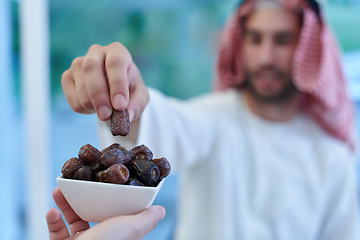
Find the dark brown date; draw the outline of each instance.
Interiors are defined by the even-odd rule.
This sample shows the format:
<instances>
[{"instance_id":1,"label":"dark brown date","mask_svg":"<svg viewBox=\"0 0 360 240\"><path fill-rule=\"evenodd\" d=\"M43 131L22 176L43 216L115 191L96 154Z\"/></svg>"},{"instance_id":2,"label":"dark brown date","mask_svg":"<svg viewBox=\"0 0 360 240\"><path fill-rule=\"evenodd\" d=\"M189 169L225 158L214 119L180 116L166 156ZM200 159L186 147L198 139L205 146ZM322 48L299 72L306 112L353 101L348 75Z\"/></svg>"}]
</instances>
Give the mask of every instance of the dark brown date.
<instances>
[{"instance_id":1,"label":"dark brown date","mask_svg":"<svg viewBox=\"0 0 360 240\"><path fill-rule=\"evenodd\" d=\"M112 113L112 115L110 119L111 131L111 132L113 136L118 136L118 135L122 136L126 136L129 134L130 130L130 120L129 115L127 110L125 109L121 111L118 111L114 109Z\"/></svg>"},{"instance_id":2,"label":"dark brown date","mask_svg":"<svg viewBox=\"0 0 360 240\"><path fill-rule=\"evenodd\" d=\"M132 160L136 160L143 159L150 161L151 161L153 157L153 153L152 152L149 148L144 145L140 145L135 147L130 150L130 153Z\"/></svg>"},{"instance_id":3,"label":"dark brown date","mask_svg":"<svg viewBox=\"0 0 360 240\"><path fill-rule=\"evenodd\" d=\"M86 165L90 166L96 171L98 171L102 169L103 167L101 163L101 158L100 160L101 155L100 151L96 148L89 144L86 144L81 147L78 154L79 158L83 161L84 165Z\"/></svg>"},{"instance_id":4,"label":"dark brown date","mask_svg":"<svg viewBox=\"0 0 360 240\"><path fill-rule=\"evenodd\" d=\"M160 172L158 167L153 162L143 159L137 159L139 160L134 160L130 162L130 163L126 165L128 168L130 172L130 176L136 178L145 185L148 186L153 186L157 185L160 176Z\"/></svg>"},{"instance_id":5,"label":"dark brown date","mask_svg":"<svg viewBox=\"0 0 360 240\"><path fill-rule=\"evenodd\" d=\"M103 171L99 174L99 181L102 182L118 184L123 184L127 182L129 178L130 173L126 166L121 164L114 164L107 169Z\"/></svg>"},{"instance_id":6,"label":"dark brown date","mask_svg":"<svg viewBox=\"0 0 360 240\"><path fill-rule=\"evenodd\" d=\"M96 173L95 181L96 179L96 181L100 181L101 173L102 175L103 171L100 171Z\"/></svg>"},{"instance_id":7,"label":"dark brown date","mask_svg":"<svg viewBox=\"0 0 360 240\"><path fill-rule=\"evenodd\" d=\"M126 164L130 162L131 160L131 158L127 151L125 152L121 149L113 148L115 149L111 149L105 152L101 155L101 159L102 165L106 168L107 168L114 164Z\"/></svg>"},{"instance_id":8,"label":"dark brown date","mask_svg":"<svg viewBox=\"0 0 360 240\"><path fill-rule=\"evenodd\" d=\"M161 180L168 176L170 174L171 168L170 164L166 158L164 157L160 158L159 158L151 160L151 162L155 163L155 165L159 168L160 174L159 180Z\"/></svg>"},{"instance_id":9,"label":"dark brown date","mask_svg":"<svg viewBox=\"0 0 360 240\"><path fill-rule=\"evenodd\" d=\"M90 166L84 166L77 170L73 177L75 179L79 180L94 181L96 177L96 173L92 167Z\"/></svg>"},{"instance_id":10,"label":"dark brown date","mask_svg":"<svg viewBox=\"0 0 360 240\"><path fill-rule=\"evenodd\" d=\"M101 155L107 151L111 150L112 149L119 149L123 148L119 143L115 143L105 148L101 151Z\"/></svg>"},{"instance_id":11,"label":"dark brown date","mask_svg":"<svg viewBox=\"0 0 360 240\"><path fill-rule=\"evenodd\" d=\"M135 178L129 178L128 182L126 182L127 185L136 186L145 186L145 185Z\"/></svg>"},{"instance_id":12,"label":"dark brown date","mask_svg":"<svg viewBox=\"0 0 360 240\"><path fill-rule=\"evenodd\" d=\"M151 150L143 144L135 147L129 151L116 142L101 151L89 144L83 145L78 152L78 157L71 158L64 163L61 171L64 178L111 183L119 184L123 184L135 186L157 186L160 181L169 175L171 168L169 163L165 157L161 158L153 159L153 154Z\"/></svg>"},{"instance_id":13,"label":"dark brown date","mask_svg":"<svg viewBox=\"0 0 360 240\"><path fill-rule=\"evenodd\" d=\"M83 162L79 158L73 157L75 158L71 158L65 162L62 168L61 172L64 178L73 178L74 174L82 167L83 167Z\"/></svg>"}]
</instances>

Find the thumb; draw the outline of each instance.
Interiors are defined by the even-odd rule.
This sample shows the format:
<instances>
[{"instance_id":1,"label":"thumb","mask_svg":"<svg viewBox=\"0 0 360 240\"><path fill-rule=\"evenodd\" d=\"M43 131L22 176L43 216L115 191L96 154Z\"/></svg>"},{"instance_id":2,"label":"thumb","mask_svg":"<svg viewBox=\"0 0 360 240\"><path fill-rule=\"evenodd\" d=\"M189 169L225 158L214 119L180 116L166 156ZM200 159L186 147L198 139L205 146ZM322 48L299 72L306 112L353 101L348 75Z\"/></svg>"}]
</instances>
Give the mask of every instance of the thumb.
<instances>
[{"instance_id":1,"label":"thumb","mask_svg":"<svg viewBox=\"0 0 360 240\"><path fill-rule=\"evenodd\" d=\"M133 240L141 240L151 231L157 226L158 222L164 218L166 212L163 206L154 205L143 211L137 214L133 215L128 215L116 217L112 218L100 223L89 230L83 233L77 240L86 240L95 239L97 240L102 239Z\"/></svg>"},{"instance_id":2,"label":"thumb","mask_svg":"<svg viewBox=\"0 0 360 240\"><path fill-rule=\"evenodd\" d=\"M141 240L150 232L157 226L158 222L164 218L166 213L165 208L161 206L155 205L131 217L131 219L129 222L133 228L128 228L129 231L126 238L123 239L136 240Z\"/></svg>"}]
</instances>

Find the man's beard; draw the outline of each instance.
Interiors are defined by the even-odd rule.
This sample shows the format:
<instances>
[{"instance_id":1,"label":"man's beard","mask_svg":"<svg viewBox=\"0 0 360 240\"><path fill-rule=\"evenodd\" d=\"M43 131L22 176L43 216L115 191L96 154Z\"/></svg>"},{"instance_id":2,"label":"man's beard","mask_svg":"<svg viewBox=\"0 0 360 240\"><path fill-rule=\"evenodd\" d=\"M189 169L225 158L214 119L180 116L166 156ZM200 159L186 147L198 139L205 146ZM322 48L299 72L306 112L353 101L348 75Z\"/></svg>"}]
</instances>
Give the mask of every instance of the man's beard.
<instances>
[{"instance_id":1,"label":"man's beard","mask_svg":"<svg viewBox=\"0 0 360 240\"><path fill-rule=\"evenodd\" d=\"M245 70L245 82L243 86L247 89L252 96L257 100L264 103L281 103L285 102L293 97L298 91L293 82L290 76L287 76L279 71L278 70L278 75L284 79L285 79L284 83L285 83L280 91L276 94L272 95L268 95L266 96L258 92L258 91L254 85L253 82L252 78L249 72ZM264 67L266 68L275 69L275 67L269 66L268 67Z\"/></svg>"}]
</instances>

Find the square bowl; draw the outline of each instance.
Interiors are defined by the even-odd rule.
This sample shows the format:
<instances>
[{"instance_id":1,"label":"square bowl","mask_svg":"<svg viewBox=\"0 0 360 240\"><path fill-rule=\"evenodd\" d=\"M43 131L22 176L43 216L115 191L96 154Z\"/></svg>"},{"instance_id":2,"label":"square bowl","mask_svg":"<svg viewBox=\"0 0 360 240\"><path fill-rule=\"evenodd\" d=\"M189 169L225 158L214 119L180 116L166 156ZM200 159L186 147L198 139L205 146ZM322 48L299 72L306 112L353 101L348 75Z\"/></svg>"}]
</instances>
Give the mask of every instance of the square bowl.
<instances>
[{"instance_id":1,"label":"square bowl","mask_svg":"<svg viewBox=\"0 0 360 240\"><path fill-rule=\"evenodd\" d=\"M63 178L61 174L57 179L58 186L66 199L78 216L85 221L92 222L100 222L112 217L123 215L135 214L151 206L163 184L164 179L155 187L134 186L108 183L69 179Z\"/></svg>"}]
</instances>

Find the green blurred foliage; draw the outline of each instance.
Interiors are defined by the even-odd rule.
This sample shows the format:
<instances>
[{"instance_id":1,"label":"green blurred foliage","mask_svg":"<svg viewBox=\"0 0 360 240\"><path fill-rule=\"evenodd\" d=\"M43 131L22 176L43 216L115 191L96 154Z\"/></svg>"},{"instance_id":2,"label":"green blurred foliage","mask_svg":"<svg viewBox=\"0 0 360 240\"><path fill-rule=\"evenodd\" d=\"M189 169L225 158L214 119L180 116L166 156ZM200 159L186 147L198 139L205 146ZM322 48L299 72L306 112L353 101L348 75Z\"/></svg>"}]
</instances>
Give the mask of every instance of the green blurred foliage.
<instances>
[{"instance_id":1,"label":"green blurred foliage","mask_svg":"<svg viewBox=\"0 0 360 240\"><path fill-rule=\"evenodd\" d=\"M238 2L237 0L194 0L172 1L158 0L136 1L120 0L116 1L106 0L99 1L89 0L49 0L50 37L51 55L51 90L52 96L63 95L60 80L63 72L70 67L72 60L76 57L84 55L92 44L107 45L116 41L120 42L128 48L140 70L146 84L159 89L166 94L182 98L188 98L211 90L211 84L213 76L213 67L216 56L220 33L225 21ZM326 6L327 14L332 28L340 41L340 45L345 52L360 48L360 29L359 6L351 1L334 1ZM16 94L19 95L19 69L18 65L19 43L17 12L18 2L14 0L13 5L14 53L15 79L17 83Z\"/></svg>"},{"instance_id":2,"label":"green blurred foliage","mask_svg":"<svg viewBox=\"0 0 360 240\"><path fill-rule=\"evenodd\" d=\"M348 52L360 49L360 1L356 4L352 4L353 1L348 1L344 0L343 3L338 1L327 6L327 17L332 28L336 36L340 43L341 47L344 52Z\"/></svg>"},{"instance_id":3,"label":"green blurred foliage","mask_svg":"<svg viewBox=\"0 0 360 240\"><path fill-rule=\"evenodd\" d=\"M83 0L73 1L50 0L51 69L52 94L61 94L60 80L62 72L68 68L75 57L84 55L89 47L93 44L106 45L116 41L120 42L127 47L132 55L142 74L145 82L149 86L155 87L170 95L185 98L193 96L203 92L209 91L212 78L212 67L215 56L215 36L225 19L224 8L219 1L211 1L179 2L167 3L163 1L151 1L146 4L137 4L127 1L87 1Z\"/></svg>"}]
</instances>

